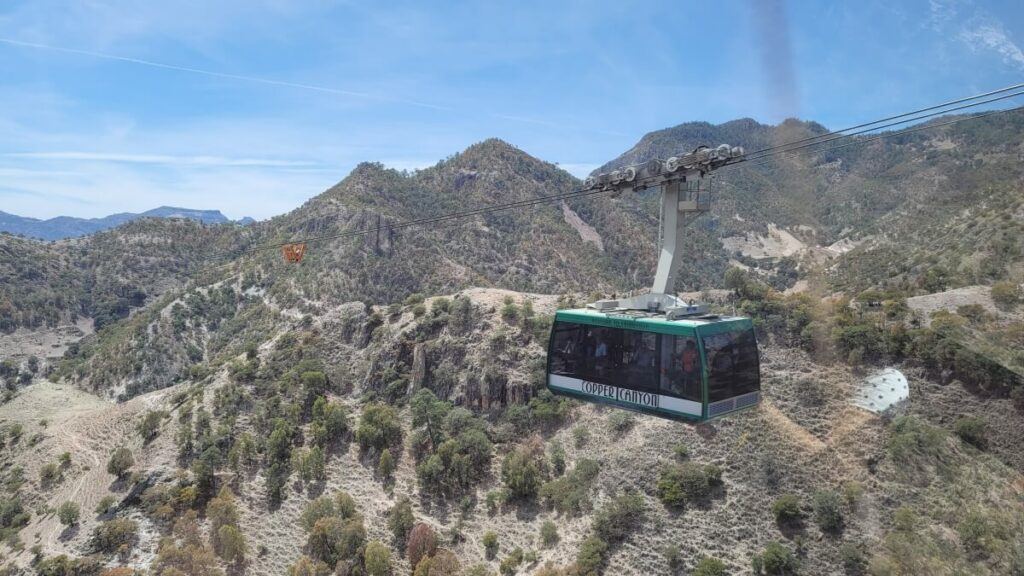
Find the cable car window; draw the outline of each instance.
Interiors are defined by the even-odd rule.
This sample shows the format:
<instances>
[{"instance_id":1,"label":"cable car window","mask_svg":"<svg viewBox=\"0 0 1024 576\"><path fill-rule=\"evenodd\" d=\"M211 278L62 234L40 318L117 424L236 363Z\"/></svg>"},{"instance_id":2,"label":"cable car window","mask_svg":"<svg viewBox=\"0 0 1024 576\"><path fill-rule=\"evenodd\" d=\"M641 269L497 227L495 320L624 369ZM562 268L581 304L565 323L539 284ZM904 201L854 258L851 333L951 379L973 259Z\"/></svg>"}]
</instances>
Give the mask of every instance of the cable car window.
<instances>
[{"instance_id":1,"label":"cable car window","mask_svg":"<svg viewBox=\"0 0 1024 576\"><path fill-rule=\"evenodd\" d=\"M654 333L637 331L621 330L613 330L618 333L621 341L620 348L617 354L612 357L613 380L607 383L618 386L642 391L657 392L658 385L657 350L658 335Z\"/></svg>"},{"instance_id":2,"label":"cable car window","mask_svg":"<svg viewBox=\"0 0 1024 576\"><path fill-rule=\"evenodd\" d=\"M658 387L657 334L646 332L560 322L555 324L551 353L550 373L557 374L624 388L656 392Z\"/></svg>"},{"instance_id":3,"label":"cable car window","mask_svg":"<svg viewBox=\"0 0 1024 576\"><path fill-rule=\"evenodd\" d=\"M756 342L752 329L705 336L703 339L708 368L708 387L709 403L738 396L759 390L759 375L758 354Z\"/></svg>"},{"instance_id":4,"label":"cable car window","mask_svg":"<svg viewBox=\"0 0 1024 576\"><path fill-rule=\"evenodd\" d=\"M661 356L660 393L698 402L702 402L701 391L701 361L696 339L692 337L664 335L662 339Z\"/></svg>"},{"instance_id":5,"label":"cable car window","mask_svg":"<svg viewBox=\"0 0 1024 576\"><path fill-rule=\"evenodd\" d=\"M581 365L580 359L582 354L581 341L582 327L576 324L564 323L559 322L555 325L553 338L550 367L550 371L555 374L570 376L579 376Z\"/></svg>"}]
</instances>

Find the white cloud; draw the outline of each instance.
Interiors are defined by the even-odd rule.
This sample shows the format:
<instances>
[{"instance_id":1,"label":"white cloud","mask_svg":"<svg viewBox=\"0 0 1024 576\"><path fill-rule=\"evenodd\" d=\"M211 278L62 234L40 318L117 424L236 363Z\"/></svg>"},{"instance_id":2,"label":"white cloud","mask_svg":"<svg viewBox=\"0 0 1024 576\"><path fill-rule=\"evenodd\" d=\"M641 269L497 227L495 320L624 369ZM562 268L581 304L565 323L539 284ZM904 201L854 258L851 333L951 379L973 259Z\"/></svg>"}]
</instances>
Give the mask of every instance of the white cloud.
<instances>
[{"instance_id":1,"label":"white cloud","mask_svg":"<svg viewBox=\"0 0 1024 576\"><path fill-rule=\"evenodd\" d=\"M1000 24L993 22L983 23L963 30L958 37L965 42L974 50L980 50L985 49L994 51L1002 56L1003 61L1024 71L1024 52L1013 41Z\"/></svg>"},{"instance_id":2,"label":"white cloud","mask_svg":"<svg viewBox=\"0 0 1024 576\"><path fill-rule=\"evenodd\" d=\"M37 160L77 161L172 165L188 166L229 167L295 168L307 168L322 167L318 163L307 161L252 158L236 158L216 156L181 156L157 154L102 153L79 151L56 151L54 152L16 152L3 154L4 157Z\"/></svg>"}]
</instances>

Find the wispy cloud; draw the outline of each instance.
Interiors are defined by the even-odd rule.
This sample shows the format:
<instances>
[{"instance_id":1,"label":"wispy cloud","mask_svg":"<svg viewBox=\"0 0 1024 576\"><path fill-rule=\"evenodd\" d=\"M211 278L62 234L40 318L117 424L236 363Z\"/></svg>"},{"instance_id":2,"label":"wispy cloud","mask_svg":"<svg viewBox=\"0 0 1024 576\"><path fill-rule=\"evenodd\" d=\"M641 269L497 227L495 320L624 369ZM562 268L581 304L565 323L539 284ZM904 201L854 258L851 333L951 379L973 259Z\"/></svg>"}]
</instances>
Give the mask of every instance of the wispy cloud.
<instances>
[{"instance_id":1,"label":"wispy cloud","mask_svg":"<svg viewBox=\"0 0 1024 576\"><path fill-rule=\"evenodd\" d=\"M1024 52L1010 37L1001 24L994 22L988 22L964 29L958 37L965 42L974 50L990 50L999 54L1005 63L1013 65L1019 69L1024 71Z\"/></svg>"},{"instance_id":2,"label":"wispy cloud","mask_svg":"<svg viewBox=\"0 0 1024 576\"><path fill-rule=\"evenodd\" d=\"M108 53L26 41L0 36L0 43L18 47L57 52L120 62L217 78L311 91L379 102L397 104L451 113L465 113L464 107L449 106L411 99L399 98L368 92L247 75L230 73ZM613 136L627 136L623 133L595 128L570 126L560 122L494 112L480 111L484 116L516 123L538 125L573 132L583 132Z\"/></svg>"},{"instance_id":3,"label":"wispy cloud","mask_svg":"<svg viewBox=\"0 0 1024 576\"><path fill-rule=\"evenodd\" d=\"M235 158L216 156L183 156L151 154L102 153L79 151L58 151L54 152L24 152L4 153L3 157L26 159L43 160L103 162L189 166L236 167L287 168L304 168L321 167L318 163L307 161L265 159L257 158Z\"/></svg>"},{"instance_id":4,"label":"wispy cloud","mask_svg":"<svg viewBox=\"0 0 1024 576\"><path fill-rule=\"evenodd\" d=\"M177 65L101 52L63 47L33 42L29 42L8 38L0 38L0 43L29 48L66 53L122 62L219 78L313 91L344 96L401 104L437 110L454 111L453 108L415 100L395 98L364 92L253 76L228 73L198 68Z\"/></svg>"}]
</instances>

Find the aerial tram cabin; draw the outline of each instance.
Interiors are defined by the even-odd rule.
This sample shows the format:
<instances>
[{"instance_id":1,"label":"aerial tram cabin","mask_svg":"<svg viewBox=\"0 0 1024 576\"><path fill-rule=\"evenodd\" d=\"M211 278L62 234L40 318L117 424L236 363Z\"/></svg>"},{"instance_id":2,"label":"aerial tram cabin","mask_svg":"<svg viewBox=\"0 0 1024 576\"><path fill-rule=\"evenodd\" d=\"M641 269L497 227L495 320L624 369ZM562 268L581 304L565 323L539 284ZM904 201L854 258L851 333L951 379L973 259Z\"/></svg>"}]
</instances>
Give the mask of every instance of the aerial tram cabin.
<instances>
[{"instance_id":1,"label":"aerial tram cabin","mask_svg":"<svg viewBox=\"0 0 1024 576\"><path fill-rule=\"evenodd\" d=\"M719 167L743 160L743 149L726 145L715 148L699 147L690 153L587 178L584 189L602 189L616 192L661 187L660 255L652 292L628 298L593 302L583 309L557 310L552 329L547 359L547 387L552 393L676 420L701 422L758 405L761 401L759 354L752 321L748 318L711 315L705 305L683 301L671 293L679 261L683 256L684 229L699 215L710 210L712 192L707 175Z\"/></svg>"},{"instance_id":2,"label":"aerial tram cabin","mask_svg":"<svg viewBox=\"0 0 1024 576\"><path fill-rule=\"evenodd\" d=\"M759 355L752 322L747 318L704 315L670 320L663 315L640 312L624 313L605 313L589 308L557 311L549 343L547 374L547 386L553 393L677 420L704 421L757 405L760 400Z\"/></svg>"}]
</instances>

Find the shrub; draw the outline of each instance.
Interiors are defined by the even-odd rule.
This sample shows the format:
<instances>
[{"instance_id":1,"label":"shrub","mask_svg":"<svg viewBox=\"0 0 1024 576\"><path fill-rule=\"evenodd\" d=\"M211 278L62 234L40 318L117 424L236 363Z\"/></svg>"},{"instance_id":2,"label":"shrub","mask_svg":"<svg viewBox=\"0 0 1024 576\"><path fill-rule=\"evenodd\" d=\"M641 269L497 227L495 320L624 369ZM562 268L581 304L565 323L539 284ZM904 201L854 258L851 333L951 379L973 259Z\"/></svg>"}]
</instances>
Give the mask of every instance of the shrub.
<instances>
[{"instance_id":1,"label":"shrub","mask_svg":"<svg viewBox=\"0 0 1024 576\"><path fill-rule=\"evenodd\" d=\"M697 564L691 573L691 576L726 576L726 568L724 563L718 559L704 556Z\"/></svg>"},{"instance_id":2,"label":"shrub","mask_svg":"<svg viewBox=\"0 0 1024 576\"><path fill-rule=\"evenodd\" d=\"M685 460L689 458L689 448L684 444L680 443L673 446L673 453L676 459L681 461Z\"/></svg>"},{"instance_id":3,"label":"shrub","mask_svg":"<svg viewBox=\"0 0 1024 576\"><path fill-rule=\"evenodd\" d=\"M339 491L334 494L334 499L337 515L344 519L356 518L357 514L357 507L354 499L346 491Z\"/></svg>"},{"instance_id":4,"label":"shrub","mask_svg":"<svg viewBox=\"0 0 1024 576\"><path fill-rule=\"evenodd\" d=\"M988 446L987 425L985 419L978 417L963 417L956 421L954 429L957 436L967 443L981 450L986 450Z\"/></svg>"},{"instance_id":5,"label":"shrub","mask_svg":"<svg viewBox=\"0 0 1024 576\"><path fill-rule=\"evenodd\" d=\"M385 481L389 480L393 475L395 468L394 460L389 449L384 449L381 453L378 463L377 470L378 475Z\"/></svg>"},{"instance_id":6,"label":"shrub","mask_svg":"<svg viewBox=\"0 0 1024 576\"><path fill-rule=\"evenodd\" d=\"M148 442L152 440L158 435L160 426L167 413L158 409L157 411L147 411L139 423L137 429L144 442Z\"/></svg>"},{"instance_id":7,"label":"shrub","mask_svg":"<svg viewBox=\"0 0 1024 576\"><path fill-rule=\"evenodd\" d=\"M786 575L795 574L798 568L798 560L790 549L779 543L773 541L768 544L760 556L763 567L768 574L775 575Z\"/></svg>"},{"instance_id":8,"label":"shrub","mask_svg":"<svg viewBox=\"0 0 1024 576\"><path fill-rule=\"evenodd\" d=\"M506 296L504 299L501 314L502 319L509 323L513 323L519 316L519 309L511 296Z\"/></svg>"},{"instance_id":9,"label":"shrub","mask_svg":"<svg viewBox=\"0 0 1024 576\"><path fill-rule=\"evenodd\" d=\"M556 544L560 540L556 524L550 520L546 520L542 525L540 531L540 536L542 544L546 547L550 547Z\"/></svg>"},{"instance_id":10,"label":"shrub","mask_svg":"<svg viewBox=\"0 0 1024 576\"><path fill-rule=\"evenodd\" d=\"M238 527L233 525L222 525L217 532L217 544L215 548L216 553L224 560L229 563L240 565L244 563L248 549L244 535Z\"/></svg>"},{"instance_id":11,"label":"shrub","mask_svg":"<svg viewBox=\"0 0 1024 576\"><path fill-rule=\"evenodd\" d=\"M516 573L520 564L522 564L524 558L524 554L521 548L516 547L510 554L503 559L499 566L499 572L504 576L511 576Z\"/></svg>"},{"instance_id":12,"label":"shrub","mask_svg":"<svg viewBox=\"0 0 1024 576\"><path fill-rule=\"evenodd\" d=\"M303 555L293 564L289 568L287 572L288 576L328 576L331 572L330 568L321 561L312 559Z\"/></svg>"},{"instance_id":13,"label":"shrub","mask_svg":"<svg viewBox=\"0 0 1024 576\"><path fill-rule=\"evenodd\" d=\"M596 534L605 541L614 544L621 542L642 522L645 512L645 506L641 494L630 492L625 492L617 496L596 514L593 521L593 528Z\"/></svg>"},{"instance_id":14,"label":"shrub","mask_svg":"<svg viewBox=\"0 0 1024 576\"><path fill-rule=\"evenodd\" d=\"M80 513L80 509L77 503L70 501L64 501L58 508L58 517L61 524L65 526L70 526L75 524L79 521Z\"/></svg>"},{"instance_id":15,"label":"shrub","mask_svg":"<svg viewBox=\"0 0 1024 576\"><path fill-rule=\"evenodd\" d=\"M560 426L565 422L568 417L570 409L570 404L565 398L557 397L546 389L542 389L539 393L530 400L529 405L530 414L538 426L546 430L551 430Z\"/></svg>"},{"instance_id":16,"label":"shrub","mask_svg":"<svg viewBox=\"0 0 1024 576\"><path fill-rule=\"evenodd\" d=\"M895 418L890 427L891 433L886 442L886 447L893 461L901 463L897 472L907 480L917 483L927 483L931 478L930 470L934 468L941 470L948 469L951 456L945 441L946 436L943 431L910 416Z\"/></svg>"},{"instance_id":17,"label":"shrub","mask_svg":"<svg viewBox=\"0 0 1024 576\"><path fill-rule=\"evenodd\" d=\"M94 529L91 539L92 546L100 551L107 553L118 552L121 548L129 549L136 543L138 535L138 524L131 520L121 518L103 522Z\"/></svg>"},{"instance_id":18,"label":"shrub","mask_svg":"<svg viewBox=\"0 0 1024 576\"><path fill-rule=\"evenodd\" d=\"M581 425L575 427L572 432L574 440L575 446L579 448L586 444L589 438L589 430Z\"/></svg>"},{"instance_id":19,"label":"shrub","mask_svg":"<svg viewBox=\"0 0 1024 576\"><path fill-rule=\"evenodd\" d=\"M678 545L673 543L665 546L663 550L663 554L669 567L671 572L676 572L682 567L683 561L682 553Z\"/></svg>"},{"instance_id":20,"label":"shrub","mask_svg":"<svg viewBox=\"0 0 1024 576\"><path fill-rule=\"evenodd\" d=\"M862 484L853 480L843 482L842 487L842 492L844 500L849 507L855 508L864 492L864 488Z\"/></svg>"},{"instance_id":21,"label":"shrub","mask_svg":"<svg viewBox=\"0 0 1024 576\"><path fill-rule=\"evenodd\" d=\"M99 515L105 514L111 510L117 501L115 497L111 495L105 495L99 502L95 508L94 512Z\"/></svg>"},{"instance_id":22,"label":"shrub","mask_svg":"<svg viewBox=\"0 0 1024 576\"><path fill-rule=\"evenodd\" d=\"M687 503L699 501L709 497L714 484L720 481L720 469L712 465L704 466L691 462L685 462L681 464L672 464L663 468L659 478L657 487L659 499L668 506L681 507Z\"/></svg>"},{"instance_id":23,"label":"shrub","mask_svg":"<svg viewBox=\"0 0 1024 576\"><path fill-rule=\"evenodd\" d=\"M239 521L239 517L235 500L235 495L228 486L224 486L215 498L211 499L206 508L206 515L210 522L213 543L215 548L217 547L217 539L216 534L223 526L233 526L237 527Z\"/></svg>"},{"instance_id":24,"label":"shrub","mask_svg":"<svg viewBox=\"0 0 1024 576\"><path fill-rule=\"evenodd\" d=\"M565 453L564 449L558 441L552 443L550 450L550 457L553 473L557 476L561 476L565 471L566 464L565 457Z\"/></svg>"},{"instance_id":25,"label":"shrub","mask_svg":"<svg viewBox=\"0 0 1024 576\"><path fill-rule=\"evenodd\" d=\"M340 519L332 516L328 516L317 520L309 531L307 538L306 548L312 558L319 560L331 565L341 559L339 554L338 547L344 525Z\"/></svg>"},{"instance_id":26,"label":"shrub","mask_svg":"<svg viewBox=\"0 0 1024 576\"><path fill-rule=\"evenodd\" d=\"M917 528L917 515L912 509L906 506L900 506L894 513L893 521L895 529L898 531L908 533L913 533Z\"/></svg>"},{"instance_id":27,"label":"shrub","mask_svg":"<svg viewBox=\"0 0 1024 576\"><path fill-rule=\"evenodd\" d=\"M300 518L300 522L305 530L309 531L319 519L337 515L337 512L334 500L328 496L321 496L307 504Z\"/></svg>"},{"instance_id":28,"label":"shrub","mask_svg":"<svg viewBox=\"0 0 1024 576\"><path fill-rule=\"evenodd\" d=\"M456 438L442 441L437 447L434 453L430 455L417 466L417 478L425 491L443 494L454 494L468 490L474 481L480 478L489 467L493 445L482 431L475 428L461 432Z\"/></svg>"},{"instance_id":29,"label":"shrub","mask_svg":"<svg viewBox=\"0 0 1024 576\"><path fill-rule=\"evenodd\" d=\"M391 572L391 559L389 547L378 541L371 541L366 547L364 554L364 564L367 576L390 576Z\"/></svg>"},{"instance_id":30,"label":"shrub","mask_svg":"<svg viewBox=\"0 0 1024 576\"><path fill-rule=\"evenodd\" d=\"M72 461L71 452L64 451L59 457L58 461L59 465L62 469L66 469L70 468Z\"/></svg>"},{"instance_id":31,"label":"shrub","mask_svg":"<svg viewBox=\"0 0 1024 576\"><path fill-rule=\"evenodd\" d=\"M597 535L591 535L582 542L578 551L576 564L578 571L581 576L587 576L599 574L601 569L604 564L606 555L608 552L608 544Z\"/></svg>"},{"instance_id":32,"label":"shrub","mask_svg":"<svg viewBox=\"0 0 1024 576\"><path fill-rule=\"evenodd\" d=\"M45 487L46 487L54 483L60 476L60 469L56 463L47 463L40 467L39 476L40 474L40 483Z\"/></svg>"},{"instance_id":33,"label":"shrub","mask_svg":"<svg viewBox=\"0 0 1024 576\"><path fill-rule=\"evenodd\" d=\"M498 538L496 533L492 531L486 531L482 538L482 543L484 547L486 556L490 559L494 558L498 550L499 546Z\"/></svg>"},{"instance_id":34,"label":"shrub","mask_svg":"<svg viewBox=\"0 0 1024 576\"><path fill-rule=\"evenodd\" d=\"M992 287L991 292L991 296L994 302L1002 308L1011 308L1021 300L1021 291L1016 283L1005 281L995 283Z\"/></svg>"},{"instance_id":35,"label":"shrub","mask_svg":"<svg viewBox=\"0 0 1024 576\"><path fill-rule=\"evenodd\" d=\"M402 432L397 413L394 408L381 404L370 404L364 409L356 435L356 440L363 450L375 450L379 451L399 443L402 437Z\"/></svg>"},{"instance_id":36,"label":"shrub","mask_svg":"<svg viewBox=\"0 0 1024 576\"><path fill-rule=\"evenodd\" d=\"M411 503L408 497L402 496L390 510L388 514L388 526L392 533L396 542L401 546L405 544L409 535L415 524L415 519Z\"/></svg>"},{"instance_id":37,"label":"shrub","mask_svg":"<svg viewBox=\"0 0 1024 576\"><path fill-rule=\"evenodd\" d=\"M519 447L511 452L505 459L502 466L502 477L509 499L530 499L536 495L542 480L542 466L533 450L527 447Z\"/></svg>"},{"instance_id":38,"label":"shrub","mask_svg":"<svg viewBox=\"0 0 1024 576\"><path fill-rule=\"evenodd\" d=\"M599 465L597 461L586 459L581 459L576 464L573 470L565 476L546 483L541 487L538 493L544 502L560 513L575 515L589 509L590 505L590 488L599 471Z\"/></svg>"},{"instance_id":39,"label":"shrub","mask_svg":"<svg viewBox=\"0 0 1024 576\"><path fill-rule=\"evenodd\" d=\"M802 515L799 497L792 494L785 494L776 499L772 505L772 511L777 523L784 525L792 525L800 522Z\"/></svg>"},{"instance_id":40,"label":"shrub","mask_svg":"<svg viewBox=\"0 0 1024 576\"><path fill-rule=\"evenodd\" d=\"M994 554L999 550L1004 548L1009 535L1007 529L1000 519L991 518L984 512L980 510L975 510L967 513L960 522L956 528L964 547L973 558L985 558Z\"/></svg>"},{"instance_id":41,"label":"shrub","mask_svg":"<svg viewBox=\"0 0 1024 576\"><path fill-rule=\"evenodd\" d=\"M411 566L417 566L422 558L426 557L433 556L437 549L437 537L435 531L428 525L424 523L420 523L415 525L409 533L406 548L406 555L409 560Z\"/></svg>"},{"instance_id":42,"label":"shrub","mask_svg":"<svg viewBox=\"0 0 1024 576\"><path fill-rule=\"evenodd\" d=\"M621 435L629 431L635 424L636 420L632 413L624 411L615 411L609 416L608 420L609 426L614 433Z\"/></svg>"},{"instance_id":43,"label":"shrub","mask_svg":"<svg viewBox=\"0 0 1024 576\"><path fill-rule=\"evenodd\" d=\"M430 560L429 569L426 576L461 576L461 565L456 555L451 551L444 549L438 549L436 553Z\"/></svg>"},{"instance_id":44,"label":"shrub","mask_svg":"<svg viewBox=\"0 0 1024 576\"><path fill-rule=\"evenodd\" d=\"M823 532L836 532L842 529L843 523L843 516L841 508L841 500L837 493L830 491L820 491L815 494L813 498L813 506L815 521Z\"/></svg>"},{"instance_id":45,"label":"shrub","mask_svg":"<svg viewBox=\"0 0 1024 576\"><path fill-rule=\"evenodd\" d=\"M840 547L840 557L845 573L850 576L859 576L863 574L867 567L867 561L863 550L855 544L847 542Z\"/></svg>"},{"instance_id":46,"label":"shrub","mask_svg":"<svg viewBox=\"0 0 1024 576\"><path fill-rule=\"evenodd\" d=\"M113 453L107 465L107 472L121 479L130 468L135 464L130 450L124 447L118 447Z\"/></svg>"}]
</instances>

